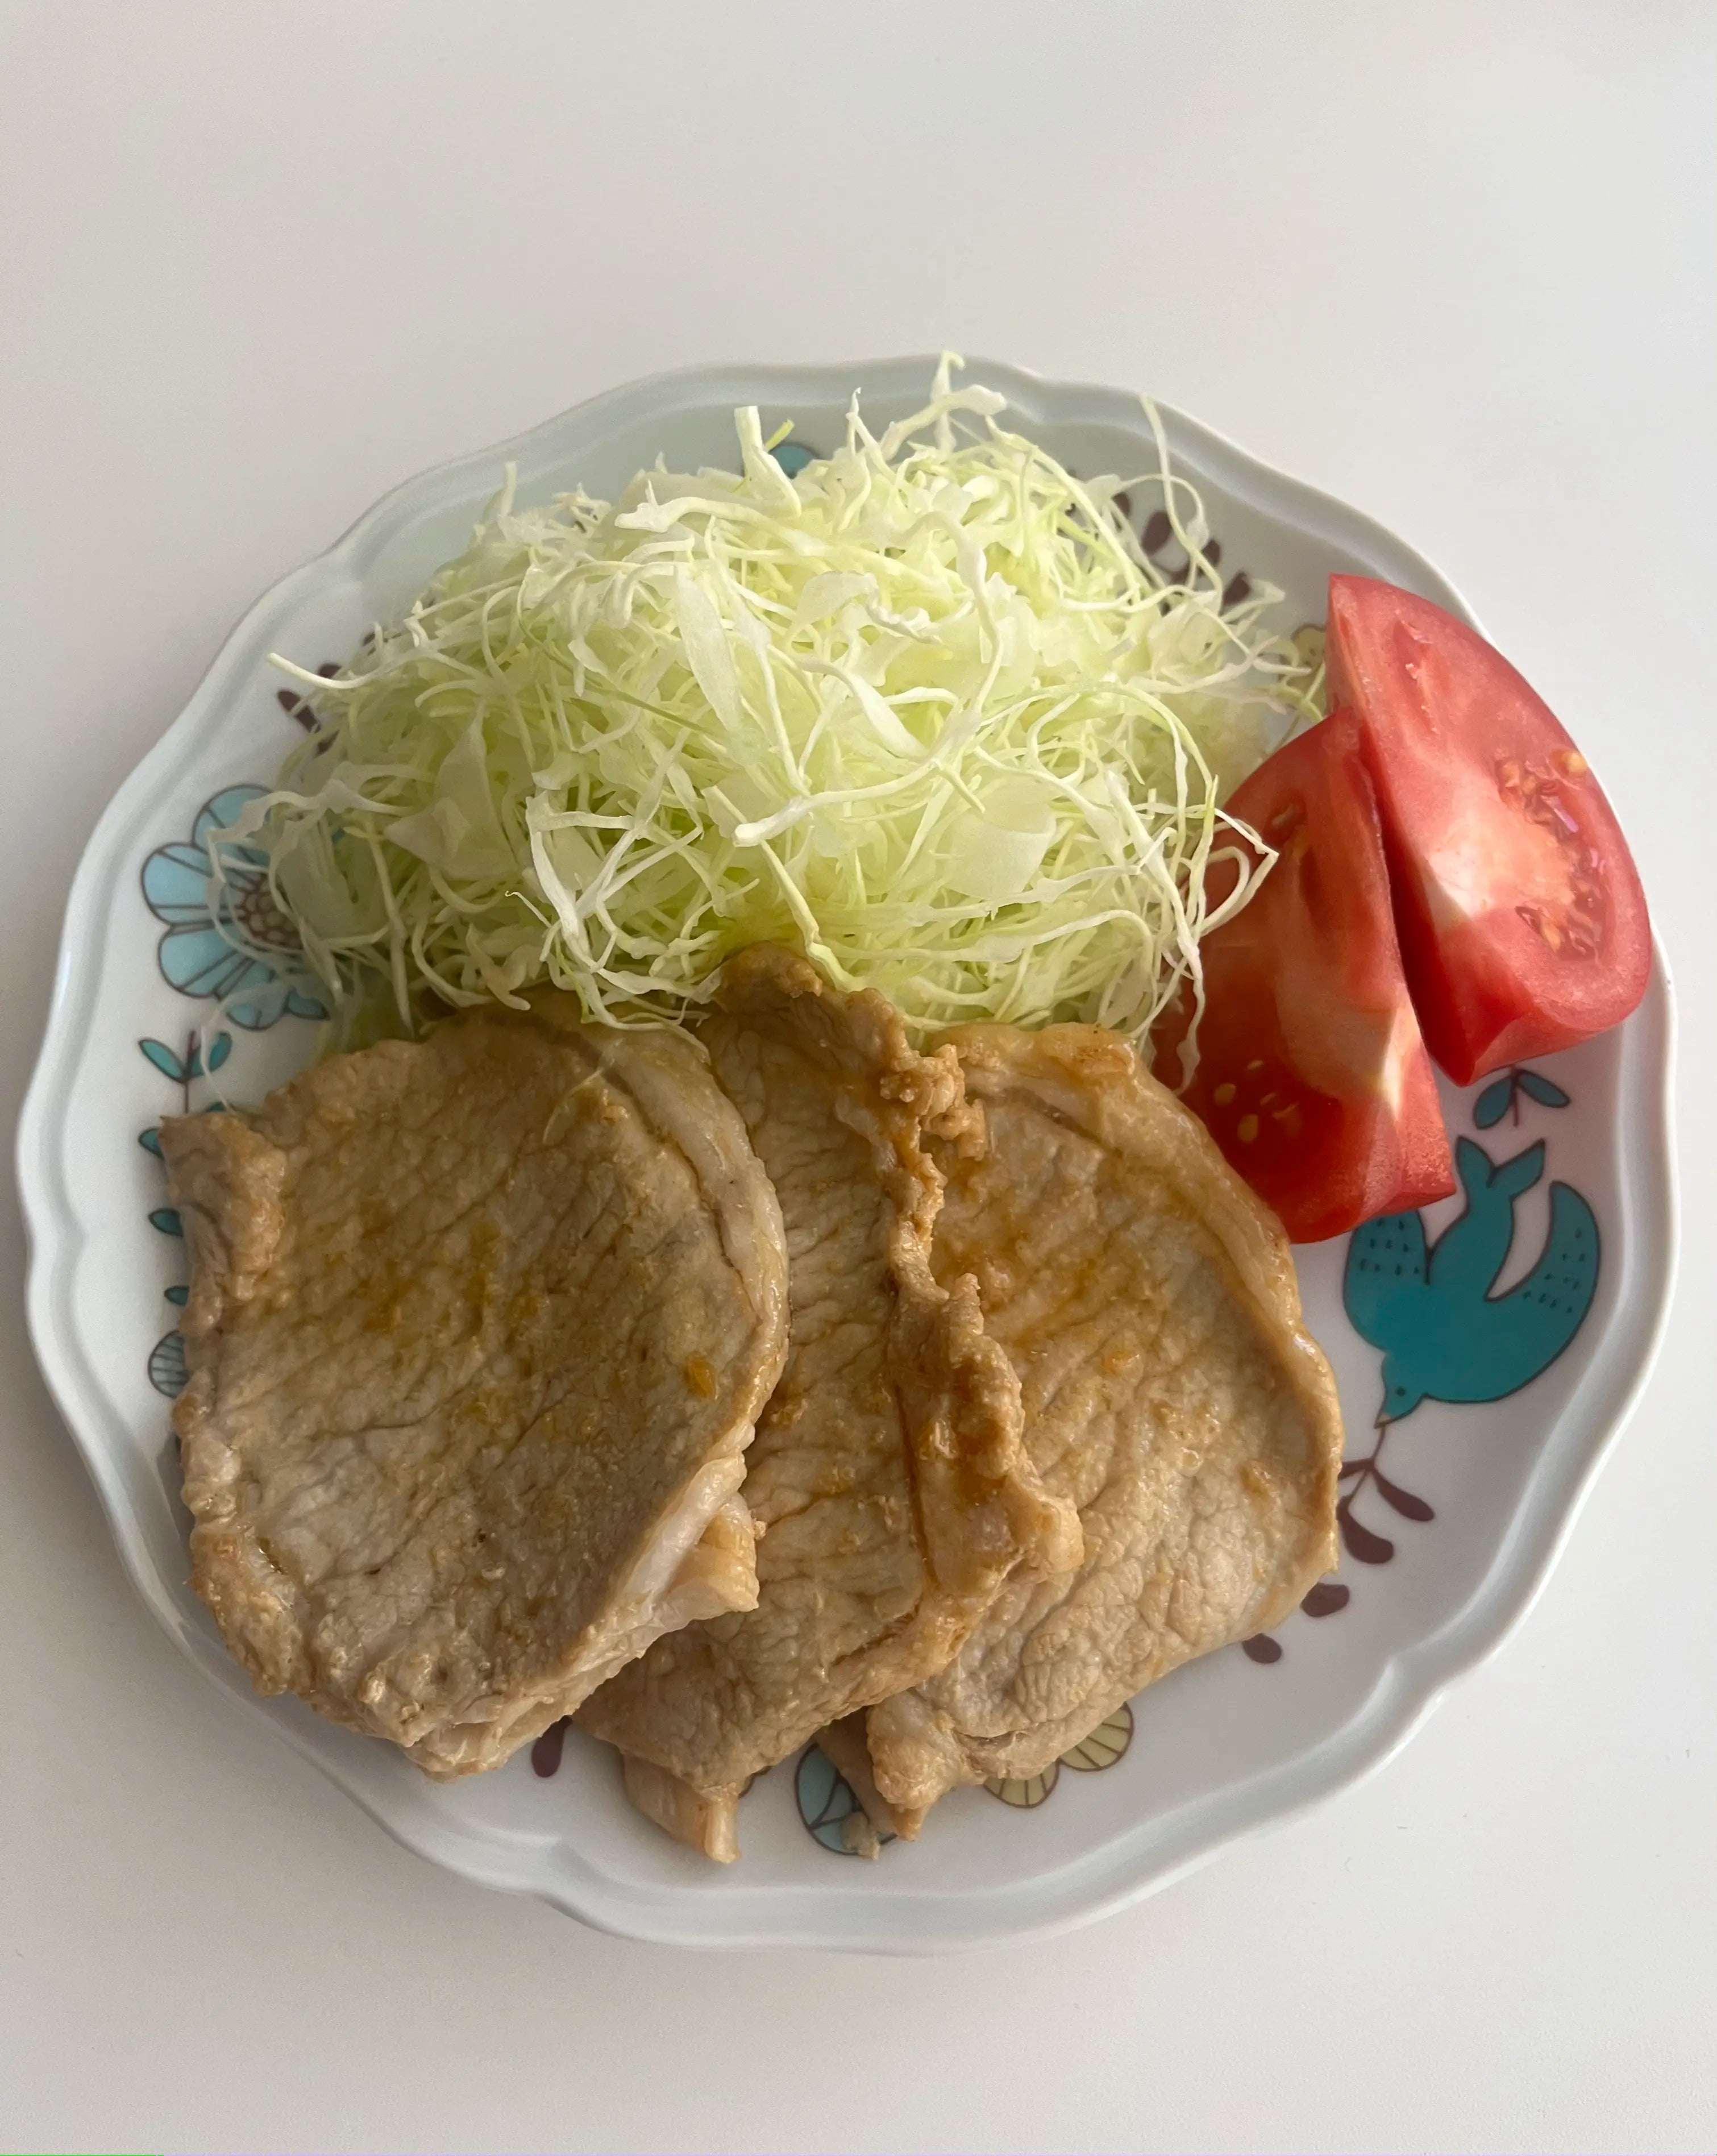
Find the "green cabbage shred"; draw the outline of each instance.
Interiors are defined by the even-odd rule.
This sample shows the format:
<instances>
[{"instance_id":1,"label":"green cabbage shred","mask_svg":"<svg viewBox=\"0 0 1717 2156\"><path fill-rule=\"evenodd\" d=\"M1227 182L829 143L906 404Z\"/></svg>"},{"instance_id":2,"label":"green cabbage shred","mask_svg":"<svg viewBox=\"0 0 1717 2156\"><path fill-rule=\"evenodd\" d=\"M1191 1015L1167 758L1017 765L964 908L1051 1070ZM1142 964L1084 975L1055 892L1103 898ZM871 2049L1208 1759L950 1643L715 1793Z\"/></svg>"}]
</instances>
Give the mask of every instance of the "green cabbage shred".
<instances>
[{"instance_id":1,"label":"green cabbage shred","mask_svg":"<svg viewBox=\"0 0 1717 2156\"><path fill-rule=\"evenodd\" d=\"M684 1016L735 949L769 938L805 951L843 987L876 988L899 1007L916 1038L961 1019L1096 1021L1139 1040L1185 983L1201 1002L1198 939L1245 903L1272 859L1242 851L1222 800L1313 707L1313 678L1292 643L1263 626L1280 593L1261 583L1226 611L1196 493L1171 472L1154 410L1160 470L1141 480L1076 479L1043 448L997 424L1005 400L982 387L952 387L950 355L922 411L874 436L853 401L843 445L788 476L751 408L735 413L741 472L641 472L612 504L577 491L537 507L519 506L511 471L461 555L331 680L280 659L320 723L221 842L264 854L270 895L296 930L346 1040L414 1028L438 1006L505 1002L544 981L572 993L591 1019L625 1024ZM1176 578L1152 564L1114 497L1156 488L1187 564ZM1227 856L1240 875L1220 905L1206 902L1207 872Z\"/></svg>"}]
</instances>

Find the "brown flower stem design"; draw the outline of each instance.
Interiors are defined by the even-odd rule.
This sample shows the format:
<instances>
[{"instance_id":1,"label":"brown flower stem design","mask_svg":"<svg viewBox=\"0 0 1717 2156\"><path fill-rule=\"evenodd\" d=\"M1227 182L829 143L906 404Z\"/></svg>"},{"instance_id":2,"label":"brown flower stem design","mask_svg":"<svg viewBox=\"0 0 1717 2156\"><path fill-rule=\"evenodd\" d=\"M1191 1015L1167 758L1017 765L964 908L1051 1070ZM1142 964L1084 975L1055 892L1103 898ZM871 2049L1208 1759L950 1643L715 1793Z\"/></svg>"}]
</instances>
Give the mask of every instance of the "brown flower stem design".
<instances>
[{"instance_id":1,"label":"brown flower stem design","mask_svg":"<svg viewBox=\"0 0 1717 2156\"><path fill-rule=\"evenodd\" d=\"M167 1050L160 1060L152 1054L150 1060L177 1085L181 1096L181 1114L188 1116L192 1112L192 1091L197 1081L218 1071L228 1060L231 1046L230 1035L218 1031L208 1041L199 1029L193 1028L187 1034L182 1055L176 1058ZM144 1043L146 1054L151 1050L164 1050L164 1043Z\"/></svg>"},{"instance_id":2,"label":"brown flower stem design","mask_svg":"<svg viewBox=\"0 0 1717 2156\"><path fill-rule=\"evenodd\" d=\"M566 1731L570 1724L567 1717L563 1717L552 1724L535 1740L530 1751L531 1765L536 1776L546 1779L555 1775L561 1766Z\"/></svg>"},{"instance_id":3,"label":"brown flower stem design","mask_svg":"<svg viewBox=\"0 0 1717 2156\"><path fill-rule=\"evenodd\" d=\"M1141 537L1141 548L1158 569L1173 583L1185 582L1192 572L1193 562L1189 554L1177 564L1164 557L1175 544L1172 523L1166 510L1159 509L1147 519ZM1220 603L1224 611L1239 604L1251 593L1249 577L1243 571L1231 578L1222 589ZM1213 570L1220 566L1222 552L1221 542L1212 538L1202 550L1202 559Z\"/></svg>"},{"instance_id":4,"label":"brown flower stem design","mask_svg":"<svg viewBox=\"0 0 1717 2156\"><path fill-rule=\"evenodd\" d=\"M308 699L300 692L283 688L276 691L276 700L283 709L308 732L315 732L320 723ZM325 679L333 679L341 670L337 662L325 661L315 670Z\"/></svg>"},{"instance_id":5,"label":"brown flower stem design","mask_svg":"<svg viewBox=\"0 0 1717 2156\"><path fill-rule=\"evenodd\" d=\"M1315 1583L1302 1599L1299 1608L1314 1620L1331 1615L1345 1608L1351 1600L1351 1590L1346 1584L1327 1578ZM1281 1660L1285 1650L1272 1634L1266 1633L1252 1635L1240 1643L1243 1652L1256 1663L1268 1666Z\"/></svg>"},{"instance_id":6,"label":"brown flower stem design","mask_svg":"<svg viewBox=\"0 0 1717 2156\"><path fill-rule=\"evenodd\" d=\"M1394 1543L1354 1517L1354 1504L1369 1484L1400 1517L1418 1523L1430 1522L1436 1517L1431 1504L1390 1480L1381 1471L1380 1461L1392 1424L1380 1419L1376 1426L1376 1442L1371 1454L1343 1463L1340 1481L1349 1486L1337 1503L1336 1517L1343 1543L1351 1556L1361 1563L1380 1565L1392 1561L1397 1553Z\"/></svg>"},{"instance_id":7,"label":"brown flower stem design","mask_svg":"<svg viewBox=\"0 0 1717 2156\"><path fill-rule=\"evenodd\" d=\"M1431 1504L1386 1476L1379 1464L1392 1424L1381 1418L1376 1425L1376 1441L1371 1454L1342 1463L1338 1482L1345 1486L1336 1505L1335 1517L1343 1547L1356 1561L1370 1565L1386 1564L1396 1556L1396 1543L1354 1517L1354 1503L1368 1486L1374 1487L1381 1500L1403 1518L1423 1524L1436 1517ZM1300 1600L1300 1610L1315 1620L1331 1616L1348 1606L1352 1593L1346 1583L1327 1578L1316 1583ZM1240 1642L1243 1651L1253 1661L1267 1666L1281 1660L1284 1650L1270 1634L1258 1634Z\"/></svg>"}]
</instances>

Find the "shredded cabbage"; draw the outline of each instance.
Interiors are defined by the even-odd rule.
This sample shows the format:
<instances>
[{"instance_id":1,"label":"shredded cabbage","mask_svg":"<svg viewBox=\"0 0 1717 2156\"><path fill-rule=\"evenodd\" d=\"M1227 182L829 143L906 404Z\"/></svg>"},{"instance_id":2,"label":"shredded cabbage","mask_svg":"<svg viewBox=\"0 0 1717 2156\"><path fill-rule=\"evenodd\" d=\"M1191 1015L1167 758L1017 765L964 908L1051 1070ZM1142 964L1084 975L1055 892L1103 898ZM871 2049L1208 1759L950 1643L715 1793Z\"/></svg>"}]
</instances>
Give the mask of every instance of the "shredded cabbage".
<instances>
[{"instance_id":1,"label":"shredded cabbage","mask_svg":"<svg viewBox=\"0 0 1717 2156\"><path fill-rule=\"evenodd\" d=\"M802 948L840 984L882 991L919 1035L961 1019L1096 1021L1145 1042L1152 1020L1186 982L1199 1001L1198 939L1245 903L1272 857L1242 850L1220 802L1311 706L1310 668L1263 620L1280 594L1263 584L1225 612L1196 493L1171 472L1154 411L1160 471L1142 480L1078 480L1041 447L996 424L1005 400L982 387L951 387L950 355L923 410L873 436L853 400L843 446L789 474L751 408L735 413L741 471L642 472L612 505L576 491L540 508L517 505L512 471L462 554L332 680L279 660L321 722L223 840L265 855L268 886L351 1038L386 1004L407 1031L433 1005L504 1001L545 980L575 993L589 1017L623 1024L683 1015L729 952L765 938ZM1114 499L1123 488L1157 487L1188 563L1178 581L1154 567ZM1206 900L1207 874L1224 856L1239 872L1220 904Z\"/></svg>"}]
</instances>

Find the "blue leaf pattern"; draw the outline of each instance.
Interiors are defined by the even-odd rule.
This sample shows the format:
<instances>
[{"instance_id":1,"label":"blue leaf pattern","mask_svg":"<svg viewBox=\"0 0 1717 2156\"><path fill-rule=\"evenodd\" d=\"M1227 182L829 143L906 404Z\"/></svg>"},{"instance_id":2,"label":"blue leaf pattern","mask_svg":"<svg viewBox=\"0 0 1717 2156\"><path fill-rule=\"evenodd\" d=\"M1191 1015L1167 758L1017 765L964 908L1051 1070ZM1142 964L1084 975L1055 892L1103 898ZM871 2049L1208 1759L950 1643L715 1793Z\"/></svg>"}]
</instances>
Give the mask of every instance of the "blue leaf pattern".
<instances>
[{"instance_id":1,"label":"blue leaf pattern","mask_svg":"<svg viewBox=\"0 0 1717 2156\"><path fill-rule=\"evenodd\" d=\"M178 1054L165 1044L151 1038L146 1038L138 1042L141 1050L151 1065L173 1084L183 1084L187 1075L185 1067ZM149 1148L158 1152L158 1144ZM146 1136L142 1142L148 1143Z\"/></svg>"},{"instance_id":2,"label":"blue leaf pattern","mask_svg":"<svg viewBox=\"0 0 1717 2156\"><path fill-rule=\"evenodd\" d=\"M1540 1105L1552 1108L1561 1108L1570 1105L1570 1096L1558 1086L1536 1071L1523 1069L1518 1073L1518 1081L1521 1090Z\"/></svg>"},{"instance_id":3,"label":"blue leaf pattern","mask_svg":"<svg viewBox=\"0 0 1717 2156\"><path fill-rule=\"evenodd\" d=\"M1474 1126L1482 1130L1494 1127L1508 1111L1513 1099L1513 1081L1510 1075L1506 1075L1489 1085L1478 1098L1474 1109Z\"/></svg>"}]
</instances>

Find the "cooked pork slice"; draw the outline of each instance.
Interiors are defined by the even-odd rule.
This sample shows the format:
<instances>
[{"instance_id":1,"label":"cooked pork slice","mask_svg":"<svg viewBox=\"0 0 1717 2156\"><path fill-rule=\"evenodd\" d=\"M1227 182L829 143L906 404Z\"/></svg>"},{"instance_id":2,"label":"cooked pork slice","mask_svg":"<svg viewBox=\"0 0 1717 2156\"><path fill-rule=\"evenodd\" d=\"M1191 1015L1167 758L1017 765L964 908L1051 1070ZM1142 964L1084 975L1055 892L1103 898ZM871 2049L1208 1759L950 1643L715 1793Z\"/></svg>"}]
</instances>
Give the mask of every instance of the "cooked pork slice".
<instances>
[{"instance_id":1,"label":"cooked pork slice","mask_svg":"<svg viewBox=\"0 0 1717 2156\"><path fill-rule=\"evenodd\" d=\"M746 1785L736 1784L703 1794L674 1774L630 1754L621 1753L623 1787L633 1806L674 1839L701 1855L725 1864L738 1858L737 1807ZM876 1789L866 1738L866 1714L860 1710L817 1733L815 1741L851 1788L859 1809L848 1815L844 1830L852 1853L873 1860L880 1856L884 1833L910 1840L917 1835L924 1815L889 1807Z\"/></svg>"},{"instance_id":2,"label":"cooked pork slice","mask_svg":"<svg viewBox=\"0 0 1717 2156\"><path fill-rule=\"evenodd\" d=\"M856 1854L872 1858L880 1856L884 1831L905 1840L916 1839L925 1815L923 1811L891 1805L877 1788L868 1742L868 1715L858 1712L818 1732L817 1743L848 1785L858 1805L864 1825L851 1825L844 1830ZM859 1815L848 1815L849 1822Z\"/></svg>"},{"instance_id":3,"label":"cooked pork slice","mask_svg":"<svg viewBox=\"0 0 1717 2156\"><path fill-rule=\"evenodd\" d=\"M731 1862L738 1858L737 1807L743 1784L701 1793L673 1774L643 1759L623 1753L620 1756L624 1790L635 1808L674 1839L701 1855L718 1862Z\"/></svg>"},{"instance_id":4,"label":"cooked pork slice","mask_svg":"<svg viewBox=\"0 0 1717 2156\"><path fill-rule=\"evenodd\" d=\"M1010 1579L948 1668L870 1712L868 1731L877 1784L891 1805L921 1809L960 1783L1038 1774L1131 1696L1181 1663L1275 1624L1333 1562L1341 1425L1333 1376L1304 1327L1289 1250L1278 1223L1228 1168L1206 1132L1116 1036L1094 1028L970 1026L951 1035L982 1132L934 1149L948 1179L932 1255L937 1277L976 1276L988 1333L1006 1349L1023 1382L1026 1440L1049 1491L1077 1505L1084 1533L1084 1563L1067 1578Z\"/></svg>"},{"instance_id":5,"label":"cooked pork slice","mask_svg":"<svg viewBox=\"0 0 1717 2156\"><path fill-rule=\"evenodd\" d=\"M439 1779L498 1765L668 1630L756 1601L755 1538L739 1489L755 1419L783 1363L787 1330L785 1237L773 1191L703 1051L683 1033L582 1027L561 998L541 996L530 1013L454 1019L417 1044L391 1042L320 1064L277 1091L258 1112L205 1115L166 1123L161 1144L191 1246L193 1278L183 1327L192 1378L177 1407L196 1589L260 1691L293 1691L334 1720L394 1743Z\"/></svg>"},{"instance_id":6,"label":"cooked pork slice","mask_svg":"<svg viewBox=\"0 0 1717 2156\"><path fill-rule=\"evenodd\" d=\"M719 1081L738 1106L781 1201L789 1248L790 1348L781 1383L759 1420L744 1488L758 1533L758 1604L666 1637L587 1702L578 1724L715 1799L795 1749L828 1723L913 1683L946 1663L1010 1572L1070 1565L1079 1548L1070 1506L1048 1499L1020 1443L1019 1385L1006 1355L985 1336L971 1281L932 1280L927 1255L941 1183L924 1147L929 1126L957 1126L962 1113L960 1070L951 1050L928 1058L912 1050L894 1009L874 994L837 994L806 962L765 946L729 963L703 1033Z\"/></svg>"}]
</instances>

